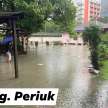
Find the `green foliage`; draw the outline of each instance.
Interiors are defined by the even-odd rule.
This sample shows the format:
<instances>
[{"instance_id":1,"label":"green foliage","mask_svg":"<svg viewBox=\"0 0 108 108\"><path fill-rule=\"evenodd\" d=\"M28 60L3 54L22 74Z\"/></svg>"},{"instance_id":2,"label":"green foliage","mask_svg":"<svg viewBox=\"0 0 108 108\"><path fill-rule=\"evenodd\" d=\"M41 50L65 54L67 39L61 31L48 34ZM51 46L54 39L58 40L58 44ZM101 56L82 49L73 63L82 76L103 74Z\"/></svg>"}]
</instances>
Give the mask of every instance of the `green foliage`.
<instances>
[{"instance_id":1,"label":"green foliage","mask_svg":"<svg viewBox=\"0 0 108 108\"><path fill-rule=\"evenodd\" d=\"M73 29L75 25L75 8L72 2L70 1L72 0L32 0L31 2L28 0L15 0L17 9L20 10L26 11L27 15L26 19L25 19L20 22L21 26L22 27L28 29L30 31L35 31L35 32L40 30L40 29L44 28L44 25L47 21L46 28L48 31L47 26L48 28L47 24L51 25L47 22L48 18L51 18L52 20L52 22L51 22L54 28L51 28L54 29L53 32L57 27L57 31L59 26L59 31L66 31L70 33L71 34L73 33ZM52 31L50 28L49 32L50 30Z\"/></svg>"},{"instance_id":2,"label":"green foliage","mask_svg":"<svg viewBox=\"0 0 108 108\"><path fill-rule=\"evenodd\" d=\"M108 43L108 33L103 33L105 34L101 34L101 41L105 41L103 42L107 41Z\"/></svg>"},{"instance_id":3,"label":"green foliage","mask_svg":"<svg viewBox=\"0 0 108 108\"><path fill-rule=\"evenodd\" d=\"M24 11L26 14L25 18L19 22L18 21L18 25L19 25L23 28L31 32L32 32L36 31L35 32L40 30L40 27L41 29L44 22L48 17L48 16L51 12L52 10L52 6L50 2L48 1L50 0L44 0L44 2L41 1L43 0L30 0L32 1L26 0L15 0L15 6L18 11Z\"/></svg>"},{"instance_id":4,"label":"green foliage","mask_svg":"<svg viewBox=\"0 0 108 108\"><path fill-rule=\"evenodd\" d=\"M93 65L95 69L99 69L99 63L98 65L99 60L98 47L101 40L100 37L100 30L97 26L91 25L91 26L86 28L83 34L84 41L89 43L91 55L91 60Z\"/></svg>"},{"instance_id":5,"label":"green foliage","mask_svg":"<svg viewBox=\"0 0 108 108\"><path fill-rule=\"evenodd\" d=\"M62 31L66 31L70 33L71 34L73 34L73 29L75 26L75 17L76 9L72 1L73 0L51 0L53 5L54 5L53 18L53 19L55 22L56 23L60 25L61 25Z\"/></svg>"},{"instance_id":6,"label":"green foliage","mask_svg":"<svg viewBox=\"0 0 108 108\"><path fill-rule=\"evenodd\" d=\"M93 48L97 48L101 40L100 37L100 29L96 26L89 26L91 27L86 27L84 32L83 35L84 41L89 43L90 47Z\"/></svg>"},{"instance_id":7,"label":"green foliage","mask_svg":"<svg viewBox=\"0 0 108 108\"><path fill-rule=\"evenodd\" d=\"M91 49L91 61L94 67L94 68L98 70L99 68L99 59L98 50L97 49L93 49L92 51Z\"/></svg>"},{"instance_id":8,"label":"green foliage","mask_svg":"<svg viewBox=\"0 0 108 108\"><path fill-rule=\"evenodd\" d=\"M60 26L59 31L70 32L68 33L73 34L73 29L75 25L75 17L76 9L72 2L72 0L1 0L0 2L0 6L1 10L6 11L21 11L25 12L25 18L22 20L20 22L19 20L17 25L22 28L25 29L30 32L35 32L40 31L40 29L44 28L44 25L46 21L50 18L52 19L52 22L51 22L55 30L56 24L58 28Z\"/></svg>"},{"instance_id":9,"label":"green foliage","mask_svg":"<svg viewBox=\"0 0 108 108\"><path fill-rule=\"evenodd\" d=\"M99 58L100 60L104 60L108 58L108 45L107 45L103 43L102 42L99 46L98 50L99 54Z\"/></svg>"},{"instance_id":10,"label":"green foliage","mask_svg":"<svg viewBox=\"0 0 108 108\"><path fill-rule=\"evenodd\" d=\"M105 60L101 61L102 66L101 69L100 78L106 80L108 80L108 60Z\"/></svg>"},{"instance_id":11,"label":"green foliage","mask_svg":"<svg viewBox=\"0 0 108 108\"><path fill-rule=\"evenodd\" d=\"M3 34L0 33L0 41L3 40L4 37Z\"/></svg>"},{"instance_id":12,"label":"green foliage","mask_svg":"<svg viewBox=\"0 0 108 108\"><path fill-rule=\"evenodd\" d=\"M59 32L61 27L60 26L60 25L55 24L53 20L49 20L51 21L45 21L45 24L43 24L44 29L43 27L42 32L44 31L47 32L51 32L49 33L54 32Z\"/></svg>"},{"instance_id":13,"label":"green foliage","mask_svg":"<svg viewBox=\"0 0 108 108\"><path fill-rule=\"evenodd\" d=\"M0 0L0 11L13 11L15 9L14 4L14 0Z\"/></svg>"},{"instance_id":14,"label":"green foliage","mask_svg":"<svg viewBox=\"0 0 108 108\"><path fill-rule=\"evenodd\" d=\"M99 54L99 58L100 60L104 60L108 58L108 33L103 33L105 34L101 34L100 39L101 37L101 43L99 45L98 50Z\"/></svg>"},{"instance_id":15,"label":"green foliage","mask_svg":"<svg viewBox=\"0 0 108 108\"><path fill-rule=\"evenodd\" d=\"M101 34L100 38L101 36L101 43L100 43L98 48L99 58L99 62L101 73L100 75L101 79L108 79L108 33L103 33L105 34Z\"/></svg>"}]
</instances>

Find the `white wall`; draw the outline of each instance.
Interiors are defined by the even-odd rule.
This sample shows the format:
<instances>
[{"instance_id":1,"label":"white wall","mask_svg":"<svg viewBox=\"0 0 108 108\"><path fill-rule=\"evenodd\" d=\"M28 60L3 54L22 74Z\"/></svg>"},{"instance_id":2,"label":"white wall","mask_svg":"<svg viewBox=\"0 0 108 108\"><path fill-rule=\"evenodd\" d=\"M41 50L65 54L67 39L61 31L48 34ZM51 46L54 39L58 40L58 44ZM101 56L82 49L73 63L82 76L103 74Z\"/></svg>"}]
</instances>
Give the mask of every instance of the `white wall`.
<instances>
[{"instance_id":1,"label":"white wall","mask_svg":"<svg viewBox=\"0 0 108 108\"><path fill-rule=\"evenodd\" d=\"M31 48L35 48L35 43L37 40L40 45L42 45L40 44L47 42L45 41L49 41L50 45L51 44L54 42L58 41L62 42L62 37L30 37L28 40L28 46Z\"/></svg>"},{"instance_id":2,"label":"white wall","mask_svg":"<svg viewBox=\"0 0 108 108\"><path fill-rule=\"evenodd\" d=\"M30 42L32 41L35 42L37 41L41 43L43 42L44 43L47 41L52 42L57 41L61 41L62 39L62 37L31 37L27 40Z\"/></svg>"}]
</instances>

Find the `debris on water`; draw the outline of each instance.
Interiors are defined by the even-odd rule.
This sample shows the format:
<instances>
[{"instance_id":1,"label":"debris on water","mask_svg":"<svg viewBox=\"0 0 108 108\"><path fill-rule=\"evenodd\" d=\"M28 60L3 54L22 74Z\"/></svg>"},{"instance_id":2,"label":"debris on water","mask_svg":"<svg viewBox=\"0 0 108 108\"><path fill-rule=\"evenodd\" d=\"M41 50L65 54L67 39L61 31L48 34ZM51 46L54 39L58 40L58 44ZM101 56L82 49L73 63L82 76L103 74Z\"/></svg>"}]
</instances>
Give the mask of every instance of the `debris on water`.
<instances>
[{"instance_id":1,"label":"debris on water","mask_svg":"<svg viewBox=\"0 0 108 108\"><path fill-rule=\"evenodd\" d=\"M91 73L94 73L94 68L92 64L91 63L88 67L88 71Z\"/></svg>"},{"instance_id":2,"label":"debris on water","mask_svg":"<svg viewBox=\"0 0 108 108\"><path fill-rule=\"evenodd\" d=\"M94 69L93 65L91 63L88 67L89 72L96 75L99 74L99 70Z\"/></svg>"},{"instance_id":3,"label":"debris on water","mask_svg":"<svg viewBox=\"0 0 108 108\"><path fill-rule=\"evenodd\" d=\"M99 70L94 69L94 73L97 74L101 73L100 72Z\"/></svg>"},{"instance_id":4,"label":"debris on water","mask_svg":"<svg viewBox=\"0 0 108 108\"><path fill-rule=\"evenodd\" d=\"M43 66L45 64L36 64L39 66Z\"/></svg>"}]
</instances>

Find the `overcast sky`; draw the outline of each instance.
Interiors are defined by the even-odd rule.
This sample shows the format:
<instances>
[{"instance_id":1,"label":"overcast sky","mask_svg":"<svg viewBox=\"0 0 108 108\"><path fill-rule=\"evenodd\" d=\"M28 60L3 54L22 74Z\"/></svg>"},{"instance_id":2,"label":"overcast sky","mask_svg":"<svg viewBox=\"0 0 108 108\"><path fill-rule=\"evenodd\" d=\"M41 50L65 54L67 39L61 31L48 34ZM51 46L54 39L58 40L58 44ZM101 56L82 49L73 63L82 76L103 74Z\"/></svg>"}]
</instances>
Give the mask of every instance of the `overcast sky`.
<instances>
[{"instance_id":1,"label":"overcast sky","mask_svg":"<svg viewBox=\"0 0 108 108\"><path fill-rule=\"evenodd\" d=\"M104 16L108 16L108 0L101 0L102 4L102 15Z\"/></svg>"}]
</instances>

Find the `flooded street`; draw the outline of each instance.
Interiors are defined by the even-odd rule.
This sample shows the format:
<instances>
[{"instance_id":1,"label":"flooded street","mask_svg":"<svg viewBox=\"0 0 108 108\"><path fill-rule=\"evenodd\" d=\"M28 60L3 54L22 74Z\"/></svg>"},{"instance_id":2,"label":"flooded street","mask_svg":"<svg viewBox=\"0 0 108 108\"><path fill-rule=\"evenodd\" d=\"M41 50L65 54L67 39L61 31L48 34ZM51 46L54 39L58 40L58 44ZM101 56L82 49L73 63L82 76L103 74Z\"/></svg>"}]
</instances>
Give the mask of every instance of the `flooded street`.
<instances>
[{"instance_id":1,"label":"flooded street","mask_svg":"<svg viewBox=\"0 0 108 108\"><path fill-rule=\"evenodd\" d=\"M57 105L55 106L27 106L14 106L9 107L5 106L0 107L1 108L23 108L21 107L28 108L108 108L108 85L107 81L105 82L101 82L97 81L94 77L97 77L88 72L87 68L90 62L88 58L89 54L88 49L84 46L78 46L74 45L76 46L50 46L48 47L44 46L40 46L36 48L38 49L30 49L28 55L24 56L19 56L19 78L14 80L1 80L0 83L0 87L9 87L34 88L59 88L59 92L58 96Z\"/></svg>"}]
</instances>

